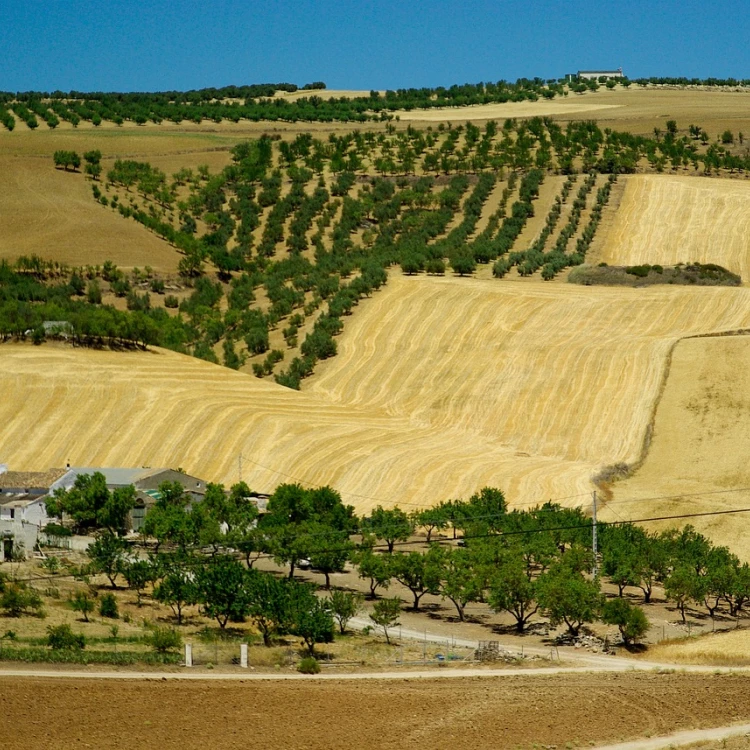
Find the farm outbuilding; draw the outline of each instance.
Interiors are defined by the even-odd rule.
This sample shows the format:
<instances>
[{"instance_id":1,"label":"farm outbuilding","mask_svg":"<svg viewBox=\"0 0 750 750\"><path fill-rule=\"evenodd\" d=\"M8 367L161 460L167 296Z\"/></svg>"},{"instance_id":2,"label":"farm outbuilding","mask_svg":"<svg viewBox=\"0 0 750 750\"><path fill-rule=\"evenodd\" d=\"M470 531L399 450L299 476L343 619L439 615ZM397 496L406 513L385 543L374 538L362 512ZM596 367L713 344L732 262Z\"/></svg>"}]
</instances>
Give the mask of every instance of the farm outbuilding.
<instances>
[{"instance_id":1,"label":"farm outbuilding","mask_svg":"<svg viewBox=\"0 0 750 750\"><path fill-rule=\"evenodd\" d=\"M597 80L603 77L613 79L625 78L622 68L619 68L615 70L579 70L577 73L577 78L585 80Z\"/></svg>"}]
</instances>

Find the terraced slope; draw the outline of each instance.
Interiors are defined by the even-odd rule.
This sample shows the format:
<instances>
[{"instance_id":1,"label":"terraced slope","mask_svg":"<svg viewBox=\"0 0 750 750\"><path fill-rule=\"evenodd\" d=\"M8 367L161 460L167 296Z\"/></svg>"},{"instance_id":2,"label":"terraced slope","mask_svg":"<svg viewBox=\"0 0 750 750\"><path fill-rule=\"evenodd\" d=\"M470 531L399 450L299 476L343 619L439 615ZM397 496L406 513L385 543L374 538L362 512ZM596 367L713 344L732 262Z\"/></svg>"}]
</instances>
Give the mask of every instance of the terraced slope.
<instances>
[{"instance_id":1,"label":"terraced slope","mask_svg":"<svg viewBox=\"0 0 750 750\"><path fill-rule=\"evenodd\" d=\"M447 497L466 496L487 483L505 488L512 503L525 504L589 492L591 475L603 464L636 460L662 382L667 355L675 339L703 331L719 331L750 326L750 289L599 289L532 283L393 276L386 289L363 302L339 339L340 355L326 363L302 393L174 353L118 353L16 345L0 346L0 458L20 469L44 468L69 461L84 465L178 465L212 480L236 481L239 453L244 455L244 477L257 490L269 490L286 478L334 485L361 511L379 502L428 505Z\"/></svg>"},{"instance_id":2,"label":"terraced slope","mask_svg":"<svg viewBox=\"0 0 750 750\"><path fill-rule=\"evenodd\" d=\"M717 263L740 275L745 282L750 281L750 185L745 181L664 175L638 175L624 178L627 182L623 198L603 247L600 260L612 264L635 265L645 263L666 265L681 262Z\"/></svg>"},{"instance_id":3,"label":"terraced slope","mask_svg":"<svg viewBox=\"0 0 750 750\"><path fill-rule=\"evenodd\" d=\"M653 441L644 465L632 478L614 485L614 494L609 517L639 518L684 513L694 513L750 507L750 429L750 338L745 336L689 339L681 342L675 348L668 380L655 417ZM686 520L750 560L750 513Z\"/></svg>"}]
</instances>

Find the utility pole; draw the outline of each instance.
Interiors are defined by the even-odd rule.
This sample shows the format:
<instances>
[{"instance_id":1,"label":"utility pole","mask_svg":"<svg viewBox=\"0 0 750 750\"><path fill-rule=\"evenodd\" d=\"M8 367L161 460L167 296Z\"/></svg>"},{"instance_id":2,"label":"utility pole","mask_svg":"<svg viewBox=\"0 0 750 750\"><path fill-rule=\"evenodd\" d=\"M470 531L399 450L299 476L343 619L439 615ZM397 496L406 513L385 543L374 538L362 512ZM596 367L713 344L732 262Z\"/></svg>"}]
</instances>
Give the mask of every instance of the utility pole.
<instances>
[{"instance_id":1,"label":"utility pole","mask_svg":"<svg viewBox=\"0 0 750 750\"><path fill-rule=\"evenodd\" d=\"M593 569L592 573L595 578L598 574L597 554L598 550L597 527L597 493L594 489L593 494L592 517L593 521L592 526L592 538L593 560Z\"/></svg>"}]
</instances>

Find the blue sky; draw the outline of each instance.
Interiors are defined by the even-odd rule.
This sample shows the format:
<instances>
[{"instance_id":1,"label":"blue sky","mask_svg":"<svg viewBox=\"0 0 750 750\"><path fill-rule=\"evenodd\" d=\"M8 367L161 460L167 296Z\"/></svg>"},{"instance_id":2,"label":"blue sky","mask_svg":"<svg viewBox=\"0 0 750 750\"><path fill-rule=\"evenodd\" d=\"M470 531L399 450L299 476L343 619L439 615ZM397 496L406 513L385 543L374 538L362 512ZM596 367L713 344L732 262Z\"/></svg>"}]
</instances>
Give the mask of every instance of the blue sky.
<instances>
[{"instance_id":1,"label":"blue sky","mask_svg":"<svg viewBox=\"0 0 750 750\"><path fill-rule=\"evenodd\" d=\"M169 0L163 3L135 0L0 0L0 90L168 90L250 83L286 81L299 84L322 79L331 88L377 89L436 85L538 76L549 79L580 68L623 67L628 76L671 75L750 78L750 16L739 3L721 14L709 3L686 0L679 2L557 2L522 0L458 2L454 0L296 0Z\"/></svg>"}]
</instances>

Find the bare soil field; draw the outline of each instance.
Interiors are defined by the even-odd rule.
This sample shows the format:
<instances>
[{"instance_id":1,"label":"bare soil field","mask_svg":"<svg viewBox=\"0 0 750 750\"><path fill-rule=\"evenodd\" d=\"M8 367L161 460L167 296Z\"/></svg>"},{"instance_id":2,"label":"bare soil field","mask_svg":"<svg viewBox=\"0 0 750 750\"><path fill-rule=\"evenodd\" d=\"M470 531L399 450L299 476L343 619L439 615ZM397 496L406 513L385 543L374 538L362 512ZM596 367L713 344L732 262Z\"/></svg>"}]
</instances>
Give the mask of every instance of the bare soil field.
<instances>
[{"instance_id":1,"label":"bare soil field","mask_svg":"<svg viewBox=\"0 0 750 750\"><path fill-rule=\"evenodd\" d=\"M750 507L750 468L747 461L750 445L748 429L750 407L748 373L750 369L750 338L745 336L698 338L681 341L675 348L665 389L656 411L652 442L644 464L632 478L615 484L610 517L634 518ZM750 513L689 520L694 526L748 559L750 555Z\"/></svg>"},{"instance_id":2,"label":"bare soil field","mask_svg":"<svg viewBox=\"0 0 750 750\"><path fill-rule=\"evenodd\" d=\"M591 261L625 265L652 264L672 265L681 262L717 263L740 275L745 282L750 281L750 183L726 179L706 179L668 175L634 175L621 178L625 184L624 194L601 246L601 252Z\"/></svg>"},{"instance_id":3,"label":"bare soil field","mask_svg":"<svg viewBox=\"0 0 750 750\"><path fill-rule=\"evenodd\" d=\"M333 681L217 683L134 682L37 678L0 679L0 729L6 750L48 748L52 731L56 748L90 747L167 748L255 748L297 750L352 748L454 748L458 743L477 748L529 748L541 745L580 746L664 734L679 729L718 726L750 717L749 678L733 675L622 674L485 678L340 682Z\"/></svg>"}]
</instances>

